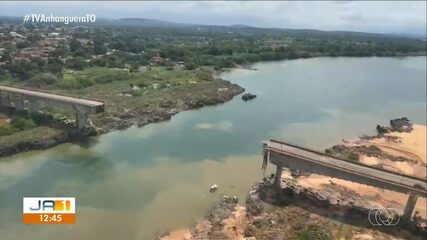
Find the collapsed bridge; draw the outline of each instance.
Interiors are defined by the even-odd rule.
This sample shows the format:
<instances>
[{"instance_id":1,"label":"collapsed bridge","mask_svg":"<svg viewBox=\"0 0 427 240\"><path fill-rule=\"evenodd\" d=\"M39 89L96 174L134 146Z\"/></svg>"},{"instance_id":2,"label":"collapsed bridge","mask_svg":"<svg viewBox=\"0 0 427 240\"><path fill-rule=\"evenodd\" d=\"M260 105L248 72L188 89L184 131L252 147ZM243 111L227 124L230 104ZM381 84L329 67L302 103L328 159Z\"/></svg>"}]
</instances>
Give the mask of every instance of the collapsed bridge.
<instances>
[{"instance_id":1,"label":"collapsed bridge","mask_svg":"<svg viewBox=\"0 0 427 240\"><path fill-rule=\"evenodd\" d=\"M403 214L403 220L410 220L418 198L420 196L425 198L427 194L427 183L426 179L401 174L390 171L369 166L359 163L333 157L323 153L275 140L269 140L263 144L263 156L264 166L269 162L276 165L275 184L280 186L283 167L287 168L293 171L297 170L341 179L353 182L372 186L402 193L409 195Z\"/></svg>"},{"instance_id":2,"label":"collapsed bridge","mask_svg":"<svg viewBox=\"0 0 427 240\"><path fill-rule=\"evenodd\" d=\"M72 97L49 93L37 90L32 90L1 85L0 86L0 107L10 107L20 111L25 110L32 112L39 112L42 107L54 107L72 111L76 113L76 120L78 128L83 128L90 125L89 116L91 114L99 113L104 111L104 102L96 100Z\"/></svg>"}]
</instances>

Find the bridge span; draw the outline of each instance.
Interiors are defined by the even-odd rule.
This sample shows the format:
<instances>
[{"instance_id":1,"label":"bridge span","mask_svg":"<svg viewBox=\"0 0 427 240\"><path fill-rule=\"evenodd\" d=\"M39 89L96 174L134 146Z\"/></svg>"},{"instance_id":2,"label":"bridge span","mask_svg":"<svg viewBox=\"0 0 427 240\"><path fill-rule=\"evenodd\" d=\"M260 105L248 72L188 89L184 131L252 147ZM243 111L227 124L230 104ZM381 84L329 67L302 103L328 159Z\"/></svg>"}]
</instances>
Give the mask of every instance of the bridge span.
<instances>
[{"instance_id":1,"label":"bridge span","mask_svg":"<svg viewBox=\"0 0 427 240\"><path fill-rule=\"evenodd\" d=\"M427 193L427 180L422 178L401 174L390 171L369 166L359 163L333 157L326 154L287 143L274 140L269 140L263 144L263 164L266 165L268 161L276 165L275 184L280 185L283 166L293 171L297 170L341 179L353 182L372 186L402 193L409 195L404 211L403 216L404 220L411 220L412 214L417 200L419 196L426 197Z\"/></svg>"},{"instance_id":2,"label":"bridge span","mask_svg":"<svg viewBox=\"0 0 427 240\"><path fill-rule=\"evenodd\" d=\"M76 113L76 118L77 126L81 128L85 127L89 125L89 114L99 113L104 111L104 102L100 101L66 96L35 90L5 86L0 84L0 107L9 107L14 108L17 110L27 110L31 112L39 112L42 107L54 107L72 111Z\"/></svg>"}]
</instances>

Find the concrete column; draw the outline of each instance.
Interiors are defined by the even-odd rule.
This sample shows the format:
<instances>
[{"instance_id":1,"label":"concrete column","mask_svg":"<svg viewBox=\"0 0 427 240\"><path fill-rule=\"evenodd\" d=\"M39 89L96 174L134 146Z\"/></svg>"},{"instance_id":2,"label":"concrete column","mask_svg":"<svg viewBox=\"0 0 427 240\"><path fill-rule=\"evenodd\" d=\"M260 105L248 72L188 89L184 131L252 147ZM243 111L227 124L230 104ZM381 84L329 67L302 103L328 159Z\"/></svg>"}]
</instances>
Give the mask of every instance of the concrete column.
<instances>
[{"instance_id":1,"label":"concrete column","mask_svg":"<svg viewBox=\"0 0 427 240\"><path fill-rule=\"evenodd\" d=\"M264 169L265 170L267 166L269 159L270 155L270 151L269 151L266 149L267 145L265 144L263 144L263 158L262 169Z\"/></svg>"},{"instance_id":2,"label":"concrete column","mask_svg":"<svg viewBox=\"0 0 427 240\"><path fill-rule=\"evenodd\" d=\"M23 96L21 95L17 96L16 96L13 101L15 106L15 109L21 111L25 110L25 104L24 100L25 100Z\"/></svg>"},{"instance_id":3,"label":"concrete column","mask_svg":"<svg viewBox=\"0 0 427 240\"><path fill-rule=\"evenodd\" d=\"M407 201L402 218L402 220L407 221L411 221L412 219L412 214L416 204L418 197L418 196L414 194L410 194Z\"/></svg>"},{"instance_id":4,"label":"concrete column","mask_svg":"<svg viewBox=\"0 0 427 240\"><path fill-rule=\"evenodd\" d=\"M281 182L282 170L282 166L280 165L276 165L276 171L274 184L277 186L280 186Z\"/></svg>"},{"instance_id":5,"label":"concrete column","mask_svg":"<svg viewBox=\"0 0 427 240\"><path fill-rule=\"evenodd\" d=\"M10 98L8 93L4 92L0 92L0 106L5 107L10 107L11 105L11 103Z\"/></svg>"},{"instance_id":6,"label":"concrete column","mask_svg":"<svg viewBox=\"0 0 427 240\"><path fill-rule=\"evenodd\" d=\"M29 99L28 102L28 108L30 112L35 113L39 113L40 111L40 105L38 101L34 99Z\"/></svg>"},{"instance_id":7,"label":"concrete column","mask_svg":"<svg viewBox=\"0 0 427 240\"><path fill-rule=\"evenodd\" d=\"M87 113L82 111L77 111L76 114L76 121L77 125L79 128L83 128L89 125L89 118Z\"/></svg>"}]
</instances>

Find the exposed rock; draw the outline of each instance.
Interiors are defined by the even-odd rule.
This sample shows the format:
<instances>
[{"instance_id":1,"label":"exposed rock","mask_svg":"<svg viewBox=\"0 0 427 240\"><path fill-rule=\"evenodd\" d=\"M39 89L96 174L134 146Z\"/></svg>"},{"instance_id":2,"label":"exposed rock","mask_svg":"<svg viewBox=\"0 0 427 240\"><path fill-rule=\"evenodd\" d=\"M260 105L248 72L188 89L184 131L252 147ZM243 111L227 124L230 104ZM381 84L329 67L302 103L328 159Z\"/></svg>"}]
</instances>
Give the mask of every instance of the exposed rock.
<instances>
[{"instance_id":1,"label":"exposed rock","mask_svg":"<svg viewBox=\"0 0 427 240\"><path fill-rule=\"evenodd\" d=\"M392 132L408 132L412 131L413 127L412 128L413 125L408 118L404 117L400 118L390 120L390 127L383 126L379 125L378 124L376 128L378 135L378 136L382 136L387 133Z\"/></svg>"},{"instance_id":2,"label":"exposed rock","mask_svg":"<svg viewBox=\"0 0 427 240\"><path fill-rule=\"evenodd\" d=\"M220 200L218 204L212 209L209 212L202 221L199 222L195 225L191 227L191 231L192 239L230 239L223 231L224 220L229 217L234 210L238 202L237 197L233 196L234 197L223 195Z\"/></svg>"},{"instance_id":3,"label":"exposed rock","mask_svg":"<svg viewBox=\"0 0 427 240\"><path fill-rule=\"evenodd\" d=\"M376 129L379 136L381 136L385 134L385 133L389 133L390 131L391 130L387 127L379 125L377 125Z\"/></svg>"},{"instance_id":4,"label":"exposed rock","mask_svg":"<svg viewBox=\"0 0 427 240\"><path fill-rule=\"evenodd\" d=\"M404 117L401 118L390 120L390 124L391 128L392 131L403 132L409 132L413 129L412 126L413 125L408 118Z\"/></svg>"},{"instance_id":5,"label":"exposed rock","mask_svg":"<svg viewBox=\"0 0 427 240\"><path fill-rule=\"evenodd\" d=\"M314 212L326 218L333 218L344 219L349 224L363 227L354 227L365 231L372 226L368 218L369 212L377 207L374 202L343 186L338 184L324 185L322 189L315 189L298 184L295 179L282 179L280 188L273 184L275 178L264 178L264 180L256 183L252 188L249 193L246 206L247 211L248 227L246 233L247 236L257 236L257 239L262 236L262 239L281 239L278 233L284 234L290 238L289 234L301 233L301 229L308 229L316 234L328 235L328 232L321 231L317 228L310 228L314 225L306 223L313 221L310 212ZM423 228L420 223L416 221L409 223L400 221L397 225L401 227L394 228L392 234L401 233L402 228L408 230L413 234L410 239L420 239L414 236L424 236L427 229ZM339 226L334 226L330 220L324 222L320 219L315 225L326 226L319 229L337 229ZM273 212L270 206L268 211L262 206L265 202L277 207ZM293 231L285 230L291 227ZM407 232L403 234L411 234Z\"/></svg>"},{"instance_id":6,"label":"exposed rock","mask_svg":"<svg viewBox=\"0 0 427 240\"><path fill-rule=\"evenodd\" d=\"M27 140L28 141L22 141L12 144L1 144L0 149L0 157L3 157L30 150L41 150L49 148L59 144L64 143L71 140L71 136L64 132L58 132L58 133L48 137L44 138Z\"/></svg>"},{"instance_id":7,"label":"exposed rock","mask_svg":"<svg viewBox=\"0 0 427 240\"><path fill-rule=\"evenodd\" d=\"M246 93L242 95L242 100L246 101L251 100L257 97L257 95L250 93Z\"/></svg>"},{"instance_id":8,"label":"exposed rock","mask_svg":"<svg viewBox=\"0 0 427 240\"><path fill-rule=\"evenodd\" d=\"M125 112L124 113L119 115L119 118L122 119L129 119L137 117L135 116L137 115L133 112L129 111Z\"/></svg>"}]
</instances>

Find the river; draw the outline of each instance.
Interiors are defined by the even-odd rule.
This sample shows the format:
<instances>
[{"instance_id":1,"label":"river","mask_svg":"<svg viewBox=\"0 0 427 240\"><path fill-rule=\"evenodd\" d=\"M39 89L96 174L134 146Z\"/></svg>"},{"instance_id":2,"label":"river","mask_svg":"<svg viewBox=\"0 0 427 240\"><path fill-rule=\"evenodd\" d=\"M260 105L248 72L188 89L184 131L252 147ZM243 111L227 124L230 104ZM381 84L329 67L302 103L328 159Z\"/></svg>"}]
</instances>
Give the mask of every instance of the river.
<instances>
[{"instance_id":1,"label":"river","mask_svg":"<svg viewBox=\"0 0 427 240\"><path fill-rule=\"evenodd\" d=\"M135 127L102 135L84 144L64 144L45 151L34 151L0 159L0 235L3 240L44 239L152 239L162 231L185 227L204 216L222 193L237 195L243 204L247 188L257 179L263 176L261 169L261 142L269 138L283 139L317 149L323 149L339 142L344 138L353 138L362 134L374 134L376 124L388 124L389 119L406 116L416 123L426 124L426 57L382 58L341 58L318 58L259 63L252 66L259 71L237 69L224 73L222 77L242 86L248 91L259 95L254 101L243 102L239 96L224 104L180 113L173 117L171 121L147 125L140 129ZM77 216L75 225L32 225L26 226L22 224L22 200L24 196L64 196L76 197ZM211 195L208 190L213 183L219 184L219 190Z\"/></svg>"}]
</instances>

